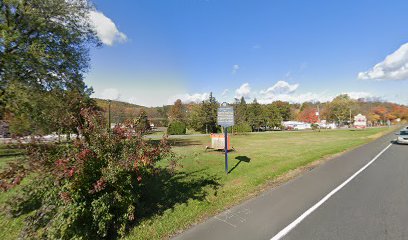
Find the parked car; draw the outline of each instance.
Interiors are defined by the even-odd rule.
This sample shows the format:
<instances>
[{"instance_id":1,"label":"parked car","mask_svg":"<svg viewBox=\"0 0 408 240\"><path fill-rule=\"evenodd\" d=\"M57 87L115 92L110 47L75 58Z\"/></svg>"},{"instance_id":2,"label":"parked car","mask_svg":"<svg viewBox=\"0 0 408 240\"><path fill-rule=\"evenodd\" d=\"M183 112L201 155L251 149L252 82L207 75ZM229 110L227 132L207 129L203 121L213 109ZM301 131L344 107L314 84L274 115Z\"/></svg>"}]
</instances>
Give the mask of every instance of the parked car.
<instances>
[{"instance_id":1,"label":"parked car","mask_svg":"<svg viewBox=\"0 0 408 240\"><path fill-rule=\"evenodd\" d=\"M401 130L399 134L397 132L397 137L398 135L396 142L400 144L408 144L408 130L407 128L403 130Z\"/></svg>"}]
</instances>

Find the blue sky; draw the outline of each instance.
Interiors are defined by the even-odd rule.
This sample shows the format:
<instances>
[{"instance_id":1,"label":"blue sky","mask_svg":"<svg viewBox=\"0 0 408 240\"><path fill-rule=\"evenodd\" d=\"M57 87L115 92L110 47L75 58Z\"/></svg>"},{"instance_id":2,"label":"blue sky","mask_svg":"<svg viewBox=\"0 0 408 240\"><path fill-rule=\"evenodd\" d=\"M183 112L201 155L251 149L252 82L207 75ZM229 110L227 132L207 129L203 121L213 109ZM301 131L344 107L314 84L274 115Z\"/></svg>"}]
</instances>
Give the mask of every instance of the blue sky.
<instances>
[{"instance_id":1,"label":"blue sky","mask_svg":"<svg viewBox=\"0 0 408 240\"><path fill-rule=\"evenodd\" d=\"M212 91L218 100L232 102L235 97L245 96L250 102L255 98L264 103L279 99L294 102L313 100L326 101L341 93L348 93L353 97L380 97L386 100L408 104L408 44L408 13L408 1L306 1L282 0L278 1L244 0L119 0L115 1L95 0L97 16L92 19L105 46L91 50L91 68L86 77L86 83L95 89L94 97L116 99L148 106L158 106L171 103L179 97L184 101L198 101L208 96Z\"/></svg>"}]
</instances>

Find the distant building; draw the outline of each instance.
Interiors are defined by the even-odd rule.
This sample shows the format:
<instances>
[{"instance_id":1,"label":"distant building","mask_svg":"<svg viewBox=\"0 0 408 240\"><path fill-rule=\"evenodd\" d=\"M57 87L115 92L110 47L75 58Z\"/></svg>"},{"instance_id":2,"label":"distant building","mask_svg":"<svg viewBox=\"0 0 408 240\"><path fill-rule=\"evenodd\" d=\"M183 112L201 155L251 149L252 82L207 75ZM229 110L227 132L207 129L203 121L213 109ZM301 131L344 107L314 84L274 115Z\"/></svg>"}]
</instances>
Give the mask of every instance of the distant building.
<instances>
[{"instance_id":1,"label":"distant building","mask_svg":"<svg viewBox=\"0 0 408 240\"><path fill-rule=\"evenodd\" d=\"M360 114L359 114L354 117L354 127L356 128L365 129L367 126L367 119L364 115Z\"/></svg>"}]
</instances>

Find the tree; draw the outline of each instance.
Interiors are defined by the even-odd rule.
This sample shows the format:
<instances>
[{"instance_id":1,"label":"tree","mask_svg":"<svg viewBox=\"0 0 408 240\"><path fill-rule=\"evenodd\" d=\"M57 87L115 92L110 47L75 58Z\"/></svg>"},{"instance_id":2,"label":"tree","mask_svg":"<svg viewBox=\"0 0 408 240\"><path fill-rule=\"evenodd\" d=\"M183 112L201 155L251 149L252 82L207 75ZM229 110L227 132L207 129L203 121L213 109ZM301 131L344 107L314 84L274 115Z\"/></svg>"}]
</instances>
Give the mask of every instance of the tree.
<instances>
[{"instance_id":1,"label":"tree","mask_svg":"<svg viewBox=\"0 0 408 240\"><path fill-rule=\"evenodd\" d=\"M265 124L265 118L262 110L262 106L258 103L256 99L254 99L254 100L248 107L248 123L252 126L253 130L256 129L260 130L258 129Z\"/></svg>"},{"instance_id":2,"label":"tree","mask_svg":"<svg viewBox=\"0 0 408 240\"><path fill-rule=\"evenodd\" d=\"M139 115L135 120L134 122L135 128L136 129L138 133L142 134L149 130L150 128L150 122L149 122L147 114L145 110L143 109L141 109Z\"/></svg>"},{"instance_id":3,"label":"tree","mask_svg":"<svg viewBox=\"0 0 408 240\"><path fill-rule=\"evenodd\" d=\"M308 107L304 109L299 113L298 118L299 121L310 123L317 123L318 121L318 116L316 115L317 109L316 109L312 107Z\"/></svg>"},{"instance_id":4,"label":"tree","mask_svg":"<svg viewBox=\"0 0 408 240\"><path fill-rule=\"evenodd\" d=\"M337 122L340 124L350 118L350 113L352 106L354 103L352 99L346 94L342 94L334 98L332 102L328 104L327 114L329 119Z\"/></svg>"},{"instance_id":5,"label":"tree","mask_svg":"<svg viewBox=\"0 0 408 240\"><path fill-rule=\"evenodd\" d=\"M217 121L217 111L219 104L213 96L211 92L209 99L204 101L200 104L196 104L191 107L189 122L190 127L197 131L208 133L208 132L212 133L217 132L218 128Z\"/></svg>"},{"instance_id":6,"label":"tree","mask_svg":"<svg viewBox=\"0 0 408 240\"><path fill-rule=\"evenodd\" d=\"M240 97L242 98L236 102L238 103L235 104L235 124L239 125L247 122L247 105L244 97Z\"/></svg>"},{"instance_id":7,"label":"tree","mask_svg":"<svg viewBox=\"0 0 408 240\"><path fill-rule=\"evenodd\" d=\"M0 118L5 118L13 124L13 118L23 120L29 123L31 130L42 131L50 131L49 119L47 115L54 105L64 104L65 98L60 98L67 92L72 91L80 94L85 98L89 98L90 91L83 82L83 74L89 68L89 47L100 44L88 18L91 5L86 1L46 0L1 0L0 6ZM53 116L60 116L54 112Z\"/></svg>"},{"instance_id":8,"label":"tree","mask_svg":"<svg viewBox=\"0 0 408 240\"><path fill-rule=\"evenodd\" d=\"M170 121L176 121L185 122L185 108L180 99L177 99L174 104L171 108L169 113L169 117Z\"/></svg>"},{"instance_id":9,"label":"tree","mask_svg":"<svg viewBox=\"0 0 408 240\"><path fill-rule=\"evenodd\" d=\"M281 101L276 101L271 104L274 105L276 107L280 114L283 120L283 121L287 121L291 119L292 115L292 113L290 103Z\"/></svg>"},{"instance_id":10,"label":"tree","mask_svg":"<svg viewBox=\"0 0 408 240\"><path fill-rule=\"evenodd\" d=\"M381 120L385 122L387 120L387 116L388 112L387 108L383 106L378 106L373 109L373 112L379 116Z\"/></svg>"},{"instance_id":11,"label":"tree","mask_svg":"<svg viewBox=\"0 0 408 240\"><path fill-rule=\"evenodd\" d=\"M280 109L274 104L269 104L265 106L265 111L263 111L265 114L266 125L273 128L279 128L282 126L282 122L283 118Z\"/></svg>"}]
</instances>

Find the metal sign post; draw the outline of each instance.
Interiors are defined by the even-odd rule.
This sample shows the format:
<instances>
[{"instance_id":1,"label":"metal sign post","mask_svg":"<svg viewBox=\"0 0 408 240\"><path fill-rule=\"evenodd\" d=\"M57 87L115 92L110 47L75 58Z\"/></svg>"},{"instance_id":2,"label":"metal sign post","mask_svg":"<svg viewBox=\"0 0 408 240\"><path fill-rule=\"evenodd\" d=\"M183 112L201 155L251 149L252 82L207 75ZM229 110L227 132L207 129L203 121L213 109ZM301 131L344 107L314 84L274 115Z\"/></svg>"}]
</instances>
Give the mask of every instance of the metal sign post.
<instances>
[{"instance_id":1,"label":"metal sign post","mask_svg":"<svg viewBox=\"0 0 408 240\"><path fill-rule=\"evenodd\" d=\"M224 127L224 131L225 143L225 171L227 175L228 173L228 128L226 127Z\"/></svg>"},{"instance_id":2,"label":"metal sign post","mask_svg":"<svg viewBox=\"0 0 408 240\"><path fill-rule=\"evenodd\" d=\"M221 105L218 109L217 115L217 119L218 125L219 125L224 128L224 134L225 148L224 146L225 154L225 171L227 175L228 173L228 127L230 127L234 125L234 114L233 107L229 106L228 105L228 104L224 102Z\"/></svg>"}]
</instances>

